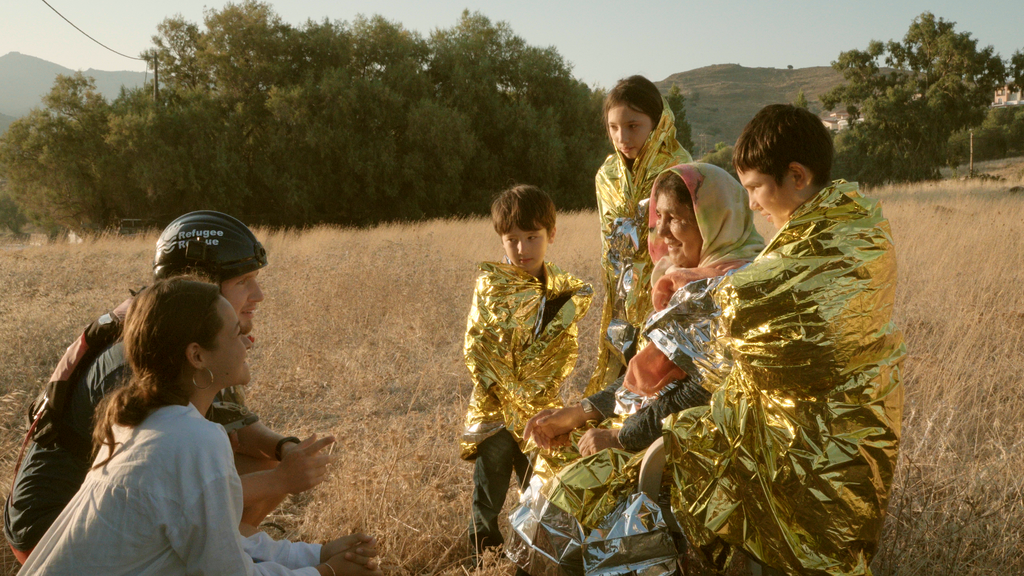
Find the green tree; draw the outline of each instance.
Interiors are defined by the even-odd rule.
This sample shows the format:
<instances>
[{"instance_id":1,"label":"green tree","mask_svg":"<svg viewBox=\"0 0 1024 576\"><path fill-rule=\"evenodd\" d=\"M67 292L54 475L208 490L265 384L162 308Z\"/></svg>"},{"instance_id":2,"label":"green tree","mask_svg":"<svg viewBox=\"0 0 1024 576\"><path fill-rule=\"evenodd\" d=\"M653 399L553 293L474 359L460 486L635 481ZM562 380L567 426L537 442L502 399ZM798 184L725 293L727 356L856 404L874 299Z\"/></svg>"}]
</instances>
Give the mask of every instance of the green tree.
<instances>
[{"instance_id":1,"label":"green tree","mask_svg":"<svg viewBox=\"0 0 1024 576\"><path fill-rule=\"evenodd\" d=\"M465 167L466 181L456 212L486 212L491 194L512 182L534 183L545 189L561 208L578 208L594 205L594 195L592 181L607 143L601 121L600 106L586 86L571 75L571 69L554 48L530 47L504 23L493 23L482 14L465 11L453 28L434 31L430 38L431 56L427 72L439 100L468 119L476 141L471 160Z\"/></svg>"},{"instance_id":2,"label":"green tree","mask_svg":"<svg viewBox=\"0 0 1024 576\"><path fill-rule=\"evenodd\" d=\"M202 50L199 27L195 24L184 20L180 15L166 19L157 25L158 34L152 37L154 48L146 54L147 60L156 55L159 66L160 81L168 88L177 91L208 89L213 88L213 79L206 68L200 63L200 54Z\"/></svg>"},{"instance_id":3,"label":"green tree","mask_svg":"<svg viewBox=\"0 0 1024 576\"><path fill-rule=\"evenodd\" d=\"M738 177L733 162L733 157L734 147L723 142L718 142L715 146L715 150L707 154L699 160L699 162L712 164L724 169L734 177Z\"/></svg>"},{"instance_id":4,"label":"green tree","mask_svg":"<svg viewBox=\"0 0 1024 576\"><path fill-rule=\"evenodd\" d=\"M799 108L808 109L809 104L805 95L804 90L801 89L797 96L796 100L793 104L794 106Z\"/></svg>"},{"instance_id":5,"label":"green tree","mask_svg":"<svg viewBox=\"0 0 1024 576\"><path fill-rule=\"evenodd\" d=\"M28 221L28 219L17 203L4 191L0 189L0 226L6 227L9 231L15 234L21 234L21 229Z\"/></svg>"},{"instance_id":6,"label":"green tree","mask_svg":"<svg viewBox=\"0 0 1024 576\"><path fill-rule=\"evenodd\" d=\"M994 107L989 109L985 119L980 126L967 130L958 131L951 136L947 149L948 163L952 168L967 161L970 156L971 131L973 134L974 159L977 161L995 159L1024 154L1024 109L1017 107Z\"/></svg>"},{"instance_id":7,"label":"green tree","mask_svg":"<svg viewBox=\"0 0 1024 576\"><path fill-rule=\"evenodd\" d=\"M1009 77L1011 81L1011 88L1014 88L1018 90L1024 90L1024 51L1018 50L1011 56L1010 63Z\"/></svg>"},{"instance_id":8,"label":"green tree","mask_svg":"<svg viewBox=\"0 0 1024 576\"><path fill-rule=\"evenodd\" d=\"M58 76L51 91L43 98L44 108L33 109L29 115L12 123L0 144L0 163L8 180L7 193L21 206L33 213L41 216L44 222L60 224L78 230L91 227L101 227L121 215L120 208L128 191L125 182L126 168L121 158L111 153L105 140L109 130L110 106L96 90L93 81L78 72L71 76Z\"/></svg>"},{"instance_id":9,"label":"green tree","mask_svg":"<svg viewBox=\"0 0 1024 576\"><path fill-rule=\"evenodd\" d=\"M846 82L820 97L824 107L830 111L843 104L854 120L862 119L836 139L837 165L844 168L835 175L870 183L920 180L936 177L938 169L946 159L946 143L955 131L976 125L982 121L995 88L1005 81L1006 67L991 46L979 49L969 32L955 32L954 23L925 12L914 20L902 42L870 42L866 50L853 50L841 53L832 66L843 75Z\"/></svg>"},{"instance_id":10,"label":"green tree","mask_svg":"<svg viewBox=\"0 0 1024 576\"><path fill-rule=\"evenodd\" d=\"M693 150L695 145L692 139L692 128L686 117L685 97L681 92L677 84L673 84L666 96L666 99L675 116L676 136L677 140L684 149L688 150Z\"/></svg>"},{"instance_id":11,"label":"green tree","mask_svg":"<svg viewBox=\"0 0 1024 576\"><path fill-rule=\"evenodd\" d=\"M206 12L202 26L174 17L159 24L148 55L158 60L163 85L156 103L148 90L126 90L111 102L102 100L84 77L60 81L42 109L11 129L0 147L0 158L14 197L24 208L57 222L107 226L126 216L166 221L186 211L203 208L227 211L252 222L285 225L331 222L359 225L383 221L486 212L492 194L512 182L535 183L549 192L562 209L593 206L593 176L607 150L599 95L571 75L571 67L554 49L530 46L504 23L493 23L481 14L465 12L455 25L423 37L379 16L350 22L309 21L299 27L283 22L268 4L248 0Z\"/></svg>"}]
</instances>

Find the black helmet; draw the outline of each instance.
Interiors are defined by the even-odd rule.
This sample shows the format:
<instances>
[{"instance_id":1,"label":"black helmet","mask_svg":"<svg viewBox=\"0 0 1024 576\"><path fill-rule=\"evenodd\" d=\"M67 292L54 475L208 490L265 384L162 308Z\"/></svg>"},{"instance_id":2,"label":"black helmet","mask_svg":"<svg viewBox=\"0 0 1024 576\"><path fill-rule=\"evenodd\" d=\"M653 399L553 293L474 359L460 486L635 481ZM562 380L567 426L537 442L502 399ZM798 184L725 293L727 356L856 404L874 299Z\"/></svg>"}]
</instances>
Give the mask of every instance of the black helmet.
<instances>
[{"instance_id":1,"label":"black helmet","mask_svg":"<svg viewBox=\"0 0 1024 576\"><path fill-rule=\"evenodd\" d=\"M219 212L203 210L188 213L174 220L165 228L157 242L154 266L154 279L161 279L200 270L219 282L257 270L267 265L266 251L247 226L232 216Z\"/></svg>"}]
</instances>

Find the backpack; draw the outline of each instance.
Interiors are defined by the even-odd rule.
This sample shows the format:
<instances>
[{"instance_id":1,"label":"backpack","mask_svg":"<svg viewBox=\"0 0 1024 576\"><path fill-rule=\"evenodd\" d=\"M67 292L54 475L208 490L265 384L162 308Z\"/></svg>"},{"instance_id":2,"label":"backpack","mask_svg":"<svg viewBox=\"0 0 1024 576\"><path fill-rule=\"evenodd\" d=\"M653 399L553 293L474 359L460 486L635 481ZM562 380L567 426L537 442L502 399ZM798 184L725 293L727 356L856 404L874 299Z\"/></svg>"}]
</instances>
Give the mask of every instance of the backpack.
<instances>
[{"instance_id":1,"label":"backpack","mask_svg":"<svg viewBox=\"0 0 1024 576\"><path fill-rule=\"evenodd\" d=\"M31 440L46 448L55 444L69 401L73 386L80 379L82 371L88 369L101 352L121 338L125 314L136 292L132 292L132 296L113 309L88 325L76 341L68 347L45 387L29 407L27 415L29 431L25 441L25 446Z\"/></svg>"}]
</instances>

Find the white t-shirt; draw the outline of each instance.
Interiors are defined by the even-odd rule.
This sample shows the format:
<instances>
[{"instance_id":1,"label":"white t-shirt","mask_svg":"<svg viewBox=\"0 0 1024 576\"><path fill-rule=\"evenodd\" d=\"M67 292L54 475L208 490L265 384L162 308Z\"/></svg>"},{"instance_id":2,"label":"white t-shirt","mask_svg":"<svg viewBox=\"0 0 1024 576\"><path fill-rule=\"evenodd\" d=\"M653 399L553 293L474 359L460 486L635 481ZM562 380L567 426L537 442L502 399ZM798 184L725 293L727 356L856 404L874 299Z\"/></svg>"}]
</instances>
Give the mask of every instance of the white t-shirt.
<instances>
[{"instance_id":1,"label":"white t-shirt","mask_svg":"<svg viewBox=\"0 0 1024 576\"><path fill-rule=\"evenodd\" d=\"M133 575L294 575L318 576L320 545L274 541L263 533L243 539L237 530L242 516L242 491L229 441L222 427L206 420L191 404L184 406L165 406L154 411L136 429L114 427L115 440L120 443L109 463L88 473L85 482L33 551L20 574ZM107 449L102 449L97 462L106 457Z\"/></svg>"}]
</instances>

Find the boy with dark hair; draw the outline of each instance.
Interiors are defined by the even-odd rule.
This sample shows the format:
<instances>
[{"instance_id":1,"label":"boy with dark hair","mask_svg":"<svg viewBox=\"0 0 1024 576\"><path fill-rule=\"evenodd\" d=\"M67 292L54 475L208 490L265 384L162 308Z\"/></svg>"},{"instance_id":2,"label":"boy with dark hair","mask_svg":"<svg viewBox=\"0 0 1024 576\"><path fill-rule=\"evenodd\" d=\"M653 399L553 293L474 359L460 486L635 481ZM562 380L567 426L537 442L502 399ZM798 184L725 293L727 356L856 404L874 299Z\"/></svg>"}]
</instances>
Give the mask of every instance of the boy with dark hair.
<instances>
[{"instance_id":1,"label":"boy with dark hair","mask_svg":"<svg viewBox=\"0 0 1024 576\"><path fill-rule=\"evenodd\" d=\"M744 130L734 151L734 162L752 208L767 215L780 230L753 263L725 278L709 295L710 302L694 303L690 309L708 310L717 338L683 350L695 359L728 358L728 362L710 372L708 378L718 383L709 406L676 413L663 421L667 470L672 474L672 507L689 541L719 564L728 559L730 547L738 547L761 565L788 574L870 575L869 565L877 547L897 462L903 398L900 367L905 350L901 333L892 321L896 279L896 260L890 228L877 202L860 197L856 184L837 181L828 184L833 149L827 132L816 117L795 107L775 105L761 110Z\"/></svg>"},{"instance_id":2,"label":"boy with dark hair","mask_svg":"<svg viewBox=\"0 0 1024 576\"><path fill-rule=\"evenodd\" d=\"M493 225L502 242L506 263L485 262L479 265L482 272L477 281L465 339L465 359L474 383L461 442L461 458L475 462L470 539L477 559L485 547L500 546L504 541L496 522L504 503L513 470L522 488L533 471L523 434L526 421L545 408L561 407L560 386L574 366L578 355L577 322L587 313L593 294L592 287L545 260L546 250L555 238L555 207L548 195L535 186L519 185L498 194L491 207Z\"/></svg>"},{"instance_id":3,"label":"boy with dark hair","mask_svg":"<svg viewBox=\"0 0 1024 576\"><path fill-rule=\"evenodd\" d=\"M817 193L829 183L833 156L832 137L819 119L809 111L791 105L777 104L764 107L748 124L737 141L733 155L733 161L740 181L749 192L751 210L759 211L779 228L786 222L795 209Z\"/></svg>"}]
</instances>

